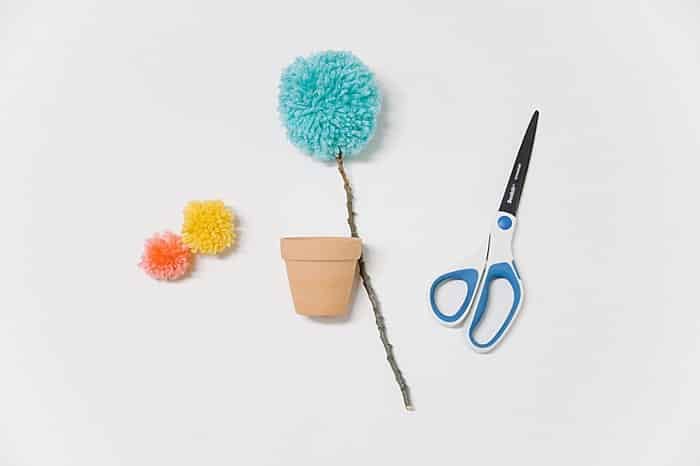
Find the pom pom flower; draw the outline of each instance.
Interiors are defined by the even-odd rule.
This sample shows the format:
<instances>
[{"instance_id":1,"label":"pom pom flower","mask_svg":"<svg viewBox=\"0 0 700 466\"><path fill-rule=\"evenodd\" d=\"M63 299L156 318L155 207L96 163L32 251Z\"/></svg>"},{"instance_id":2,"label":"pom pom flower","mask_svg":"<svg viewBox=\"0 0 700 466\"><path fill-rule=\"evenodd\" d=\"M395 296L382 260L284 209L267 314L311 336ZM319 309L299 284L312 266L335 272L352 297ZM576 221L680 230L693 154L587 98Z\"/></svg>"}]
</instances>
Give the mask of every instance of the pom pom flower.
<instances>
[{"instance_id":1,"label":"pom pom flower","mask_svg":"<svg viewBox=\"0 0 700 466\"><path fill-rule=\"evenodd\" d=\"M279 112L290 141L303 151L319 159L332 160L341 155L348 158L358 153L364 147L374 134L381 103L380 93L372 73L359 59L349 52L326 51L303 58L298 58L283 72L279 88Z\"/></svg>"},{"instance_id":2,"label":"pom pom flower","mask_svg":"<svg viewBox=\"0 0 700 466\"><path fill-rule=\"evenodd\" d=\"M161 234L157 233L146 241L144 250L141 261L139 265L147 274L156 279L161 280L176 280L183 277L191 268L193 261L193 256L190 250L182 241L180 236L170 232L165 232Z\"/></svg>"},{"instance_id":3,"label":"pom pom flower","mask_svg":"<svg viewBox=\"0 0 700 466\"><path fill-rule=\"evenodd\" d=\"M349 52L326 51L303 58L298 58L283 71L279 86L278 110L290 141L300 149L317 159L328 161L335 160L341 177L346 196L347 221L352 237L359 238L353 203L353 190L343 162L361 151L374 135L381 106L381 96L372 72L356 57ZM363 258L359 258L359 273L374 313L378 331L385 350L387 360L399 387L406 409L413 409L408 386L395 358L393 348L389 341L383 316Z\"/></svg>"},{"instance_id":4,"label":"pom pom flower","mask_svg":"<svg viewBox=\"0 0 700 466\"><path fill-rule=\"evenodd\" d=\"M212 255L218 254L231 246L235 240L233 215L223 202L218 201L193 201L187 204L184 210L184 222L182 228L183 242L195 253L200 253Z\"/></svg>"}]
</instances>

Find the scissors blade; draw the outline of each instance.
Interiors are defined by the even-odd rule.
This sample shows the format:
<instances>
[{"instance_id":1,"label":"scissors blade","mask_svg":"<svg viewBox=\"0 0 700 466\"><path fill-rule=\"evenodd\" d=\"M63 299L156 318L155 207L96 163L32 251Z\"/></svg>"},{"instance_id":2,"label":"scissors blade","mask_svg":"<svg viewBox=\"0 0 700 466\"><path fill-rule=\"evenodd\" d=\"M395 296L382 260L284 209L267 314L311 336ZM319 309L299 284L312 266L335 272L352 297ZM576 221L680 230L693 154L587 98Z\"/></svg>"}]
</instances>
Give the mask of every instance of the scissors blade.
<instances>
[{"instance_id":1,"label":"scissors blade","mask_svg":"<svg viewBox=\"0 0 700 466\"><path fill-rule=\"evenodd\" d=\"M484 260L484 264L486 264L487 263L490 256L490 250L491 238L491 234L489 234L486 251L486 254Z\"/></svg>"},{"instance_id":2,"label":"scissors blade","mask_svg":"<svg viewBox=\"0 0 700 466\"><path fill-rule=\"evenodd\" d=\"M508 183L500 206L499 211L507 212L514 216L516 215L529 165L534 143L535 134L539 115L539 111L536 110L532 116L524 136L514 163Z\"/></svg>"}]
</instances>

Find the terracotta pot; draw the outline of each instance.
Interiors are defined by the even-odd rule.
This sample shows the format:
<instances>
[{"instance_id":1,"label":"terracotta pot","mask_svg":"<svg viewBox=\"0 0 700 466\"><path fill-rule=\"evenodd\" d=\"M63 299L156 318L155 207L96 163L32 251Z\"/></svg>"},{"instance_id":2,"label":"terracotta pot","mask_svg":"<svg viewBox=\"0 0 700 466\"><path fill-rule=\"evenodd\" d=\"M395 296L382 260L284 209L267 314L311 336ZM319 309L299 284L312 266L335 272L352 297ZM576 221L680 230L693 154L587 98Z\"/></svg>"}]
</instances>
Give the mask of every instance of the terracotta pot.
<instances>
[{"instance_id":1,"label":"terracotta pot","mask_svg":"<svg viewBox=\"0 0 700 466\"><path fill-rule=\"evenodd\" d=\"M294 238L283 238L280 242L282 256L286 263L288 277L296 313L307 316L324 316L333 317L347 314L351 293L357 272L358 260L361 256L362 246L360 239L344 237L298 237Z\"/></svg>"}]
</instances>

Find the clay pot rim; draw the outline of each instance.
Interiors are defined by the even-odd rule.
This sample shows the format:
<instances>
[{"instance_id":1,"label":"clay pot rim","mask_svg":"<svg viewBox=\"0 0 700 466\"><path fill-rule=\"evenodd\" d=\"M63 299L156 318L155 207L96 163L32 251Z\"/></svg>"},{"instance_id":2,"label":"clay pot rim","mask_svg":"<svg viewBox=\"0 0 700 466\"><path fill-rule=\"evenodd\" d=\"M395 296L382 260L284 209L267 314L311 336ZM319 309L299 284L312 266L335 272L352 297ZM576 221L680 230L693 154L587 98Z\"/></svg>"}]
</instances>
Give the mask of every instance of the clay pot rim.
<instances>
[{"instance_id":1,"label":"clay pot rim","mask_svg":"<svg viewBox=\"0 0 700 466\"><path fill-rule=\"evenodd\" d=\"M339 240L362 241L358 238L346 236L290 236L288 237L284 237L280 239L285 240Z\"/></svg>"},{"instance_id":2,"label":"clay pot rim","mask_svg":"<svg viewBox=\"0 0 700 466\"><path fill-rule=\"evenodd\" d=\"M282 257L286 260L299 261L339 261L358 260L362 252L362 243L359 238L349 237L313 236L305 237L300 236L296 237L285 237L280 239ZM315 247L311 248L300 246L304 243L310 242L315 243Z\"/></svg>"}]
</instances>

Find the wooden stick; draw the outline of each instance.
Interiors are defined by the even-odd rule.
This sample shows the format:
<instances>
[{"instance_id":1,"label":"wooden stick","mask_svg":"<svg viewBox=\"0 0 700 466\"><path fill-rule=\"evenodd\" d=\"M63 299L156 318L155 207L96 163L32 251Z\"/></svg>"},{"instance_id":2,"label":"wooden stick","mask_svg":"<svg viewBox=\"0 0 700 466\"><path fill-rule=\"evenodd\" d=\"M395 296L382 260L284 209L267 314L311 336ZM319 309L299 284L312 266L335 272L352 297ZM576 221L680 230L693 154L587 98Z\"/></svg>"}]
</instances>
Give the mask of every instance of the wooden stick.
<instances>
[{"instance_id":1,"label":"wooden stick","mask_svg":"<svg viewBox=\"0 0 700 466\"><path fill-rule=\"evenodd\" d=\"M394 356L393 346L390 342L388 336L384 317L381 311L379 301L370 280L366 267L363 254L359 260L359 272L362 280L363 286L368 296L374 313L377 329L386 354L386 358L390 366L402 394L404 405L407 410L414 410L413 406L411 402L409 388ZM342 153L336 157L338 169L343 180L346 196L347 222L349 226L352 237L359 238L353 206L353 194L351 186L344 168Z\"/></svg>"}]
</instances>

